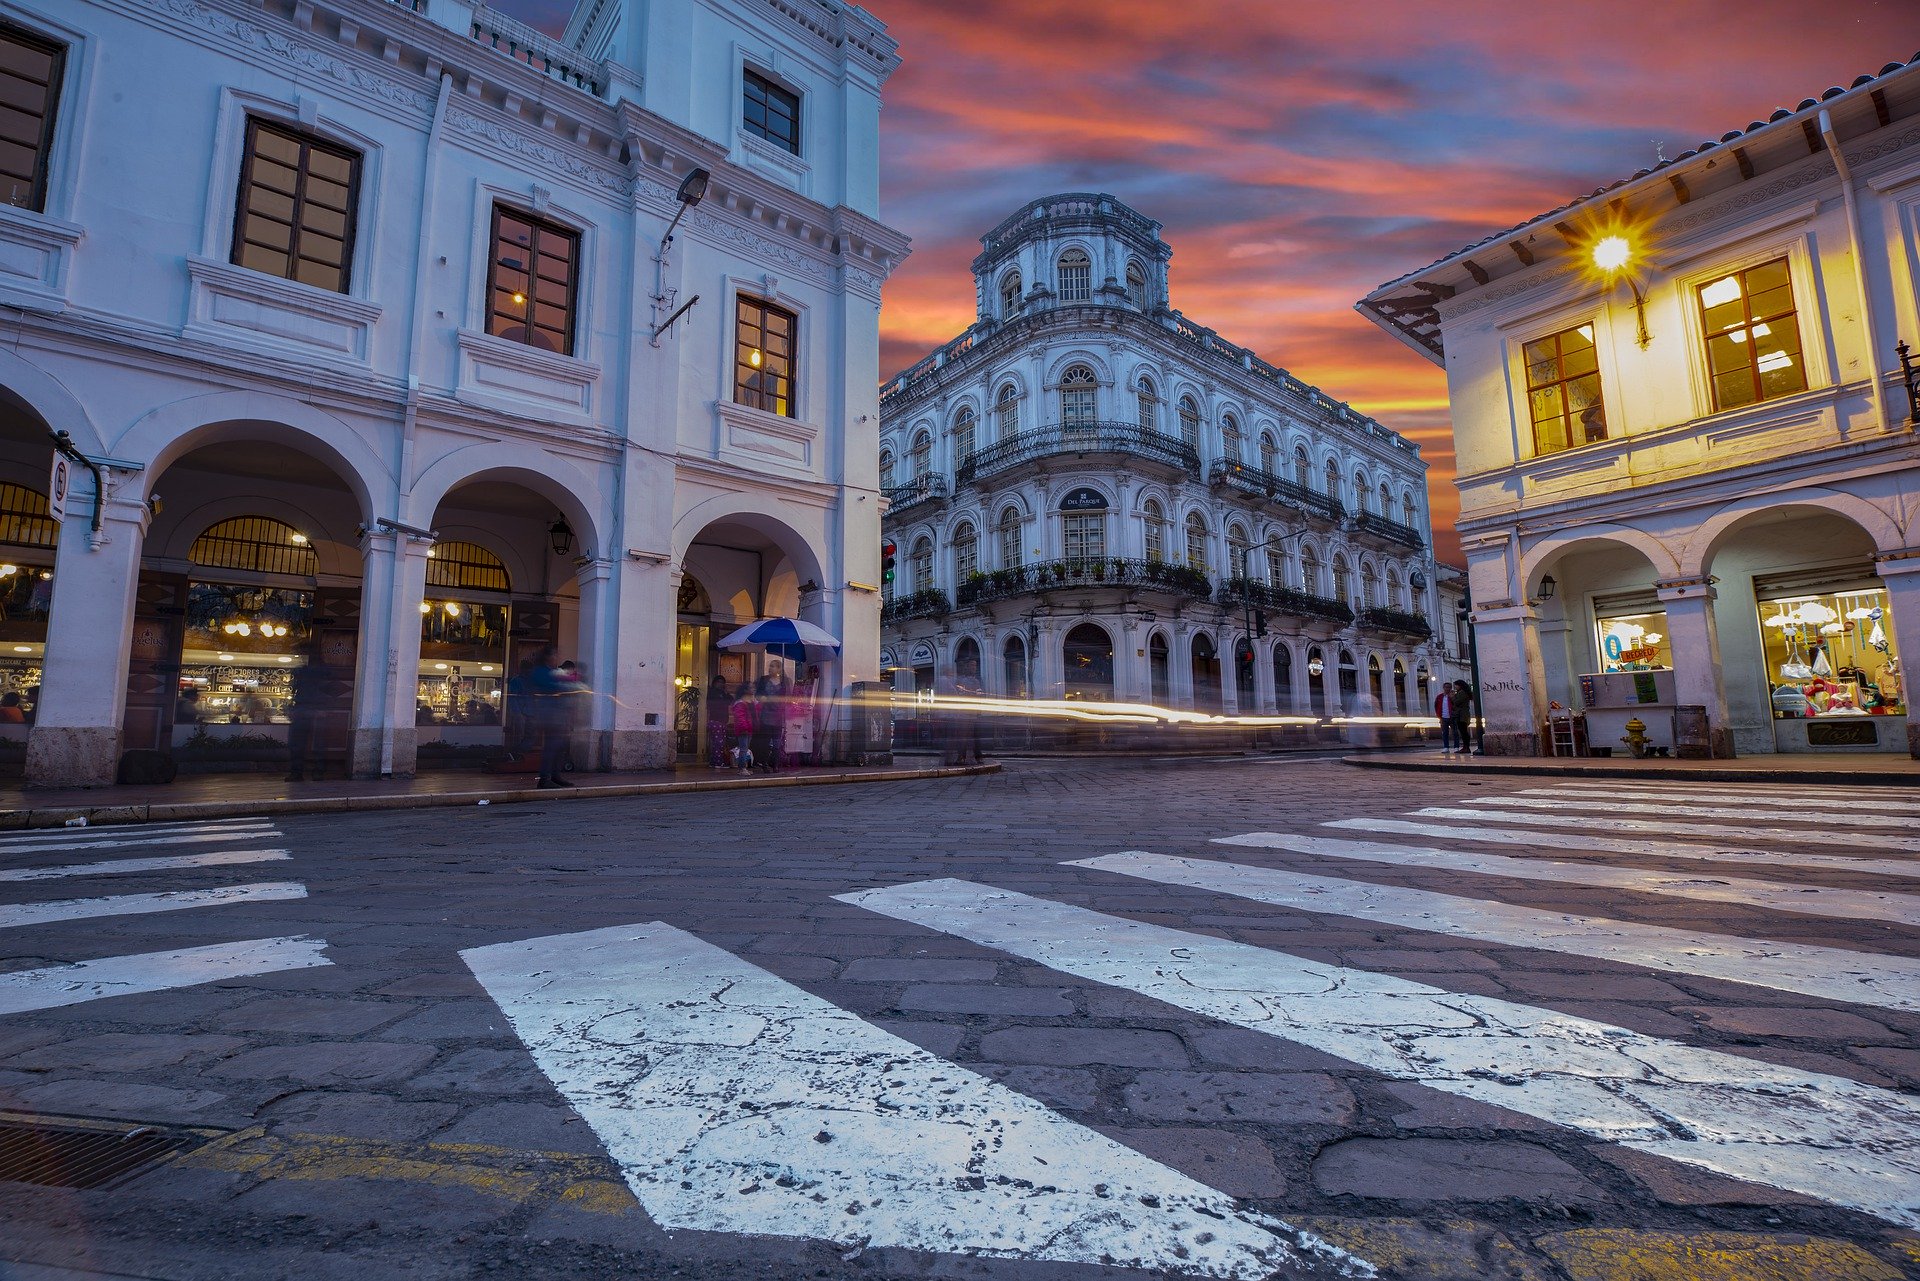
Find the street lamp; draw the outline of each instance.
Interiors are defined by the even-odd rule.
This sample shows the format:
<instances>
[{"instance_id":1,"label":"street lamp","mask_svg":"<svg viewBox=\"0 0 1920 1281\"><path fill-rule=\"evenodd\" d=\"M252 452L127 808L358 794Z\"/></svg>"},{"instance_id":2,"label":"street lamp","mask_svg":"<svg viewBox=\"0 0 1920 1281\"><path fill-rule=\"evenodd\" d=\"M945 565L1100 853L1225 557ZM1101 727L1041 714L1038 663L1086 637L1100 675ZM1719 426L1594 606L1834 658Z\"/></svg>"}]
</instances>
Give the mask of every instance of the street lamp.
<instances>
[{"instance_id":1,"label":"street lamp","mask_svg":"<svg viewBox=\"0 0 1920 1281\"><path fill-rule=\"evenodd\" d=\"M1635 303L1637 322L1637 343L1644 350L1650 345L1651 337L1646 324L1644 298L1634 275L1627 269L1634 256L1634 247L1625 236L1615 234L1603 237L1593 244L1591 254L1594 265L1609 280L1618 275L1623 275L1630 287Z\"/></svg>"},{"instance_id":2,"label":"street lamp","mask_svg":"<svg viewBox=\"0 0 1920 1281\"><path fill-rule=\"evenodd\" d=\"M562 557L567 556L573 545L574 534L564 517L560 517L549 528L550 545L554 555Z\"/></svg>"}]
</instances>

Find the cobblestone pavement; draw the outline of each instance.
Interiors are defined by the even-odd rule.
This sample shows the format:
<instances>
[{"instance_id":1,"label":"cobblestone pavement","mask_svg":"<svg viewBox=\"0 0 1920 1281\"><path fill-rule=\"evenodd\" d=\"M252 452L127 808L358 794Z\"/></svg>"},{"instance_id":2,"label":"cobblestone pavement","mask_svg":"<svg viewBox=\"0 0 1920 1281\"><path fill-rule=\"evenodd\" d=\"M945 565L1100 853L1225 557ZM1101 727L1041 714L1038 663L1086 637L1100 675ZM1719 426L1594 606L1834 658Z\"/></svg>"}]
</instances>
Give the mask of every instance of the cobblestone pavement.
<instances>
[{"instance_id":1,"label":"cobblestone pavement","mask_svg":"<svg viewBox=\"0 0 1920 1281\"><path fill-rule=\"evenodd\" d=\"M1578 1281L1897 1281L1920 1270L1920 794L1836 788L1435 776L1286 758L1244 761L1021 761L994 775L870 787L659 796L598 802L50 831L0 841L0 1178L70 1137L174 1144L172 1159L96 1188L0 1181L0 1277L1006 1278L1360 1276Z\"/></svg>"}]
</instances>

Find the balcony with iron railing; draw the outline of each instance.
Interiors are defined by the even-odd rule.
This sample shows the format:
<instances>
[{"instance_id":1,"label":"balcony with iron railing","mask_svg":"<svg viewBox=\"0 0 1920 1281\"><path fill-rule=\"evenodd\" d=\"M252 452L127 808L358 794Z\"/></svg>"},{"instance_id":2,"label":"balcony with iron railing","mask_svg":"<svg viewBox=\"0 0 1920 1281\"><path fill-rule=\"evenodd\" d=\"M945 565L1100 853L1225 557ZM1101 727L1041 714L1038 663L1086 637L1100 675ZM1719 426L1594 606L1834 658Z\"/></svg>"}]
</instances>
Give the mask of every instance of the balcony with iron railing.
<instances>
[{"instance_id":1,"label":"balcony with iron railing","mask_svg":"<svg viewBox=\"0 0 1920 1281\"><path fill-rule=\"evenodd\" d=\"M1432 627L1428 620L1419 615L1396 609L1376 607L1360 611L1357 622L1362 628L1414 636L1421 640L1429 639L1432 634Z\"/></svg>"},{"instance_id":2,"label":"balcony with iron railing","mask_svg":"<svg viewBox=\"0 0 1920 1281\"><path fill-rule=\"evenodd\" d=\"M1332 621L1344 626L1354 621L1354 610L1346 602L1258 580L1236 577L1223 581L1218 602L1226 606L1249 605L1269 612Z\"/></svg>"},{"instance_id":3,"label":"balcony with iron railing","mask_svg":"<svg viewBox=\"0 0 1920 1281\"><path fill-rule=\"evenodd\" d=\"M884 602L880 621L885 625L921 618L941 618L951 612L951 605L945 593L938 589L927 588Z\"/></svg>"},{"instance_id":4,"label":"balcony with iron railing","mask_svg":"<svg viewBox=\"0 0 1920 1281\"><path fill-rule=\"evenodd\" d=\"M1119 589L1162 593L1201 601L1211 597L1212 584L1205 574L1184 564L1120 558L1087 558L1053 561L980 572L960 584L955 597L960 608L1030 594L1067 590Z\"/></svg>"},{"instance_id":5,"label":"balcony with iron railing","mask_svg":"<svg viewBox=\"0 0 1920 1281\"><path fill-rule=\"evenodd\" d=\"M1294 481L1260 468L1229 460L1216 460L1209 469L1208 478L1210 484L1236 489L1242 492L1281 503L1331 522L1338 522L1345 513L1339 498L1317 492Z\"/></svg>"},{"instance_id":6,"label":"balcony with iron railing","mask_svg":"<svg viewBox=\"0 0 1920 1281\"><path fill-rule=\"evenodd\" d=\"M890 514L896 514L919 503L944 499L950 494L948 480L944 475L928 473L899 484L883 487L882 494L890 504Z\"/></svg>"},{"instance_id":7,"label":"balcony with iron railing","mask_svg":"<svg viewBox=\"0 0 1920 1281\"><path fill-rule=\"evenodd\" d=\"M1372 536L1377 539L1418 550L1425 546L1425 540L1416 528L1382 515L1363 511L1354 515L1353 527L1356 532Z\"/></svg>"},{"instance_id":8,"label":"balcony with iron railing","mask_svg":"<svg viewBox=\"0 0 1920 1281\"><path fill-rule=\"evenodd\" d=\"M1200 474L1199 455L1183 441L1127 422L1097 422L1072 426L1052 425L1002 439L966 455L956 470L955 484L973 483L1023 464L1050 457L1098 454L1119 455L1176 469L1197 480Z\"/></svg>"}]
</instances>

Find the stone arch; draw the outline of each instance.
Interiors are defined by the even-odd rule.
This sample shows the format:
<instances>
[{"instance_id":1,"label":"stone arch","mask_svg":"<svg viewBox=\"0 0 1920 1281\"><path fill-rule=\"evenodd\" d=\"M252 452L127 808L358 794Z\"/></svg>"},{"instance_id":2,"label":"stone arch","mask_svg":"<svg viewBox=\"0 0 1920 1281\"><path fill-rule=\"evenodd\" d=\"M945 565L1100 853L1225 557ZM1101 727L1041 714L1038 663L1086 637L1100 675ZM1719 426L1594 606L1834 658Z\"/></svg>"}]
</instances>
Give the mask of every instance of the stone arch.
<instances>
[{"instance_id":1,"label":"stone arch","mask_svg":"<svg viewBox=\"0 0 1920 1281\"><path fill-rule=\"evenodd\" d=\"M303 402L261 392L226 392L186 398L153 410L138 420L110 446L114 455L143 464L140 498L149 499L169 466L183 456L202 447L233 441L282 442L327 464L355 497L365 523L371 524L383 508L395 505L396 485L387 464L345 421Z\"/></svg>"},{"instance_id":2,"label":"stone arch","mask_svg":"<svg viewBox=\"0 0 1920 1281\"><path fill-rule=\"evenodd\" d=\"M68 432L80 452L95 456L106 456L108 452L103 436L84 407L60 380L13 352L0 350L0 400L15 400L43 421L51 430Z\"/></svg>"},{"instance_id":3,"label":"stone arch","mask_svg":"<svg viewBox=\"0 0 1920 1281\"><path fill-rule=\"evenodd\" d=\"M540 581L540 568L528 560L523 549L512 540L500 537L498 531L489 528L456 522L445 522L435 525L441 543L458 541L470 542L485 549L499 559L506 570L511 590L519 591Z\"/></svg>"},{"instance_id":4,"label":"stone arch","mask_svg":"<svg viewBox=\"0 0 1920 1281\"><path fill-rule=\"evenodd\" d=\"M1577 551L1596 550L1605 546L1624 546L1637 552L1650 563L1656 579L1676 577L1679 571L1676 558L1666 545L1652 535L1628 526L1602 524L1586 526L1549 537L1525 552L1522 557L1523 596L1531 597L1537 594L1540 580L1558 560Z\"/></svg>"},{"instance_id":5,"label":"stone arch","mask_svg":"<svg viewBox=\"0 0 1920 1281\"><path fill-rule=\"evenodd\" d=\"M486 481L515 484L551 502L574 530L581 555L605 558L610 552L596 513L598 503L591 503L581 495L594 495L600 488L591 476L566 459L546 453L531 458L524 448L499 443L461 447L437 459L415 482L409 500L409 520L428 526L449 494L464 485Z\"/></svg>"},{"instance_id":6,"label":"stone arch","mask_svg":"<svg viewBox=\"0 0 1920 1281\"><path fill-rule=\"evenodd\" d=\"M237 517L261 515L289 524L310 536L319 574L358 578L363 569L352 531L333 530L311 511L278 498L257 494L228 496L199 505L169 521L166 535L156 538L150 534L143 548L147 556L186 561L193 545L202 533L219 522ZM267 513L262 507L269 504L276 510Z\"/></svg>"},{"instance_id":7,"label":"stone arch","mask_svg":"<svg viewBox=\"0 0 1920 1281\"><path fill-rule=\"evenodd\" d=\"M759 493L728 493L714 496L686 511L676 520L673 532L673 558L675 565L684 563L687 552L709 526L722 522L742 526L764 536L791 562L800 581L823 582L823 558L795 523L787 519L784 504L769 504L767 497Z\"/></svg>"},{"instance_id":8,"label":"stone arch","mask_svg":"<svg viewBox=\"0 0 1920 1281\"><path fill-rule=\"evenodd\" d=\"M1689 578L1710 574L1713 558L1728 536L1761 514L1823 514L1840 516L1858 526L1873 542L1876 550L1884 553L1905 548L1908 536L1894 517L1870 501L1843 491L1812 487L1779 493L1755 495L1728 503L1699 524L1679 553L1678 577Z\"/></svg>"},{"instance_id":9,"label":"stone arch","mask_svg":"<svg viewBox=\"0 0 1920 1281\"><path fill-rule=\"evenodd\" d=\"M1088 349L1076 347L1068 349L1050 359L1043 378L1043 385L1049 389L1057 388L1068 371L1076 365L1083 365L1091 371L1099 388L1104 389L1112 387L1114 382L1110 363Z\"/></svg>"}]
</instances>

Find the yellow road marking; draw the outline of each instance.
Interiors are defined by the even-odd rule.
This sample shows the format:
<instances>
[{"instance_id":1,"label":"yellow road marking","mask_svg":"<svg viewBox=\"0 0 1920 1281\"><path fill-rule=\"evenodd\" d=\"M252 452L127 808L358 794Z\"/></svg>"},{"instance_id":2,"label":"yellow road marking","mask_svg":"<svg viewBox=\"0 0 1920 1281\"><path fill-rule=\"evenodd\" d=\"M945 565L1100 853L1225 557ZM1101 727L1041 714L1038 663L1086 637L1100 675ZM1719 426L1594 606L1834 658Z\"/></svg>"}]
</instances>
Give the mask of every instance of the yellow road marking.
<instances>
[{"instance_id":1,"label":"yellow road marking","mask_svg":"<svg viewBox=\"0 0 1920 1281\"><path fill-rule=\"evenodd\" d=\"M1729 1232L1674 1233L1620 1229L1586 1229L1540 1237L1533 1243L1552 1258L1573 1281L1811 1281L1902 1281L1904 1273L1855 1244L1830 1239Z\"/></svg>"}]
</instances>

